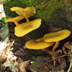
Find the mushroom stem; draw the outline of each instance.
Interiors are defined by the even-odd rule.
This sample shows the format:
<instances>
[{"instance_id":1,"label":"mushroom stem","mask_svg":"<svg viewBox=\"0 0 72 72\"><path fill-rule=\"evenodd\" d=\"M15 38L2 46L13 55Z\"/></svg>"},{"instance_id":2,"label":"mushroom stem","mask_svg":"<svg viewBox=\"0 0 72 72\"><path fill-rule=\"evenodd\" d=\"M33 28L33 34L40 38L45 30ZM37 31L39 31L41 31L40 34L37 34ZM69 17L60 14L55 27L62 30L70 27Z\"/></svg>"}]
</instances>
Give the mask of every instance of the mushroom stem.
<instances>
[{"instance_id":1,"label":"mushroom stem","mask_svg":"<svg viewBox=\"0 0 72 72\"><path fill-rule=\"evenodd\" d=\"M50 50L45 48L43 49L42 50L50 54L51 56L53 52Z\"/></svg>"},{"instance_id":2,"label":"mushroom stem","mask_svg":"<svg viewBox=\"0 0 72 72\"><path fill-rule=\"evenodd\" d=\"M28 15L23 16L26 18L27 22L29 22L29 20L27 16Z\"/></svg>"},{"instance_id":3,"label":"mushroom stem","mask_svg":"<svg viewBox=\"0 0 72 72\"><path fill-rule=\"evenodd\" d=\"M16 21L14 21L15 25L18 25L18 22Z\"/></svg>"},{"instance_id":4,"label":"mushroom stem","mask_svg":"<svg viewBox=\"0 0 72 72\"><path fill-rule=\"evenodd\" d=\"M52 51L53 53L58 46L59 44L59 41L57 41L52 49Z\"/></svg>"}]
</instances>

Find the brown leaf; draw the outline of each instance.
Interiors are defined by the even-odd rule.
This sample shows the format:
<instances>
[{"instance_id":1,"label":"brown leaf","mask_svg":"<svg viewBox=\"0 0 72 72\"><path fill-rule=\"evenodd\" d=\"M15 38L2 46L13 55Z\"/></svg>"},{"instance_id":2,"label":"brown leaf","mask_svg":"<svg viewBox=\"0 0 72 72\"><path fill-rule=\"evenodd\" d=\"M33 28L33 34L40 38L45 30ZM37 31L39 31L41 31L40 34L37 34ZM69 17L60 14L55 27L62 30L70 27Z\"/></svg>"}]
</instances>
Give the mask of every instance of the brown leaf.
<instances>
[{"instance_id":1,"label":"brown leaf","mask_svg":"<svg viewBox=\"0 0 72 72\"><path fill-rule=\"evenodd\" d=\"M63 45L62 49L65 55L66 54L67 54L65 50L65 47Z\"/></svg>"},{"instance_id":2,"label":"brown leaf","mask_svg":"<svg viewBox=\"0 0 72 72\"><path fill-rule=\"evenodd\" d=\"M7 46L4 51L4 52L7 56L9 54L11 49L10 50L10 46Z\"/></svg>"},{"instance_id":3,"label":"brown leaf","mask_svg":"<svg viewBox=\"0 0 72 72\"><path fill-rule=\"evenodd\" d=\"M61 55L62 54L62 50L60 49L56 51L52 54L52 57L53 59Z\"/></svg>"},{"instance_id":4,"label":"brown leaf","mask_svg":"<svg viewBox=\"0 0 72 72\"><path fill-rule=\"evenodd\" d=\"M66 49L71 49L71 45L70 42L66 42L64 45L64 47L68 48Z\"/></svg>"},{"instance_id":5,"label":"brown leaf","mask_svg":"<svg viewBox=\"0 0 72 72\"><path fill-rule=\"evenodd\" d=\"M48 67L46 66L44 66L44 69L48 71L49 71Z\"/></svg>"},{"instance_id":6,"label":"brown leaf","mask_svg":"<svg viewBox=\"0 0 72 72\"><path fill-rule=\"evenodd\" d=\"M31 60L26 61L22 62L19 64L19 66L20 70L24 72L25 68L30 64Z\"/></svg>"},{"instance_id":7,"label":"brown leaf","mask_svg":"<svg viewBox=\"0 0 72 72\"><path fill-rule=\"evenodd\" d=\"M59 69L65 69L66 68L66 61L65 60L64 57L59 57L60 56L62 55L62 50L59 50L55 52L52 54L52 58L56 60L53 60L55 66L58 67ZM57 57L57 59L55 59ZM59 58L58 57L59 57Z\"/></svg>"},{"instance_id":8,"label":"brown leaf","mask_svg":"<svg viewBox=\"0 0 72 72\"><path fill-rule=\"evenodd\" d=\"M70 42L66 42L62 48L62 49L64 53L65 54L69 54L70 56L71 52L71 46Z\"/></svg>"},{"instance_id":9,"label":"brown leaf","mask_svg":"<svg viewBox=\"0 0 72 72\"><path fill-rule=\"evenodd\" d=\"M10 52L10 46L7 46L1 56L1 62L4 63L6 61L7 57Z\"/></svg>"},{"instance_id":10,"label":"brown leaf","mask_svg":"<svg viewBox=\"0 0 72 72\"><path fill-rule=\"evenodd\" d=\"M54 65L50 64L48 64L48 68L53 69L54 67Z\"/></svg>"},{"instance_id":11,"label":"brown leaf","mask_svg":"<svg viewBox=\"0 0 72 72\"><path fill-rule=\"evenodd\" d=\"M60 66L63 70L67 67L66 62L63 58Z\"/></svg>"},{"instance_id":12,"label":"brown leaf","mask_svg":"<svg viewBox=\"0 0 72 72\"><path fill-rule=\"evenodd\" d=\"M18 63L24 62L23 61L21 58L17 57L17 59L16 59Z\"/></svg>"}]
</instances>

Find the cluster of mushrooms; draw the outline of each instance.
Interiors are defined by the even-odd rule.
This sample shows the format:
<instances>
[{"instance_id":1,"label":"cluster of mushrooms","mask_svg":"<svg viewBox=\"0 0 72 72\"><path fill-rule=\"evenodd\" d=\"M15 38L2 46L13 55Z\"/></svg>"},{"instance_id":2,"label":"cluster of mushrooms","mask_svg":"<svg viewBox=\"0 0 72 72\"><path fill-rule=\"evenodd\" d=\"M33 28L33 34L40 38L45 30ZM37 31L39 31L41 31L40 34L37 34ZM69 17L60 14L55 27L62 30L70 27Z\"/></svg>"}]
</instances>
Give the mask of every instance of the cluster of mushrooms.
<instances>
[{"instance_id":1,"label":"cluster of mushrooms","mask_svg":"<svg viewBox=\"0 0 72 72\"><path fill-rule=\"evenodd\" d=\"M5 22L14 22L16 26L15 29L15 35L19 37L21 37L36 29L40 27L41 23L41 19L36 19L32 21L29 21L28 17L29 19L29 17L34 15L36 13L36 9L32 6L32 7L23 8L19 7L14 7L10 8L11 11L15 11L19 16L12 18L7 19ZM23 19L25 18L27 22L25 22L20 24L17 22Z\"/></svg>"},{"instance_id":2,"label":"cluster of mushrooms","mask_svg":"<svg viewBox=\"0 0 72 72\"><path fill-rule=\"evenodd\" d=\"M21 15L14 18L7 19L5 22L14 22L16 24L15 31L15 35L19 37L21 37L36 29L40 27L41 23L41 19L36 19L32 21L29 21L28 17L29 19L29 17L34 15L36 12L35 8L33 6L31 7L23 8L17 7L13 7L12 6L11 11L15 11L18 15ZM55 51L55 50L58 46L59 45L59 41L60 41L68 37L71 33L69 30L65 29L60 31L59 31L45 34L43 37L36 40L30 40L24 45L29 49L41 49L46 52L52 55ZM25 18L27 22L19 24L18 21L19 21L24 18ZM55 42L55 44L52 49L52 51L46 48L54 44Z\"/></svg>"},{"instance_id":3,"label":"cluster of mushrooms","mask_svg":"<svg viewBox=\"0 0 72 72\"><path fill-rule=\"evenodd\" d=\"M55 50L58 46L59 45L59 41L60 41L68 37L71 33L69 30L63 29L65 30L63 30L56 32L48 33L43 36L43 37L36 40L31 40L27 42L25 46L30 49L41 49L46 52L52 55L55 51ZM54 48L53 46L52 51L48 49L45 49L48 47L54 44L55 42Z\"/></svg>"}]
</instances>

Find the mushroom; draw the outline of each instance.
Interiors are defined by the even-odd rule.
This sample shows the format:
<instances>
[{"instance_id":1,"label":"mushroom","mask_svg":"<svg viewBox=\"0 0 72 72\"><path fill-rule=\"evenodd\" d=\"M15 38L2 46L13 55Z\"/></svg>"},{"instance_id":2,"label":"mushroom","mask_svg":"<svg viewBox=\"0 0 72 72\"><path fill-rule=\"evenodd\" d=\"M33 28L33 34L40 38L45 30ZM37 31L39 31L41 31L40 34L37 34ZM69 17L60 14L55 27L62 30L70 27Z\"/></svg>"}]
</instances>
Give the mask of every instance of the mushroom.
<instances>
[{"instance_id":1,"label":"mushroom","mask_svg":"<svg viewBox=\"0 0 72 72\"><path fill-rule=\"evenodd\" d=\"M34 15L36 13L36 9L32 6L32 7L23 8L19 7L14 7L10 8L11 11L15 11L18 15L23 16L26 18L27 22L29 22L29 18L28 20L29 17Z\"/></svg>"},{"instance_id":2,"label":"mushroom","mask_svg":"<svg viewBox=\"0 0 72 72\"><path fill-rule=\"evenodd\" d=\"M23 23L19 24L15 27L15 35L19 37L23 36L32 31L40 27L41 23L41 19L35 19L35 20Z\"/></svg>"},{"instance_id":3,"label":"mushroom","mask_svg":"<svg viewBox=\"0 0 72 72\"><path fill-rule=\"evenodd\" d=\"M41 49L46 52L50 54L52 54L52 51L48 49L45 49L48 47L54 44L54 42L46 42L42 39L44 38L40 38L36 40L31 40L26 43L25 46L29 49Z\"/></svg>"},{"instance_id":4,"label":"mushroom","mask_svg":"<svg viewBox=\"0 0 72 72\"><path fill-rule=\"evenodd\" d=\"M22 20L24 17L22 16L18 16L16 17L7 19L5 22L13 22L17 25L18 25L18 21Z\"/></svg>"},{"instance_id":5,"label":"mushroom","mask_svg":"<svg viewBox=\"0 0 72 72\"><path fill-rule=\"evenodd\" d=\"M43 42L45 41L40 42L36 40L31 40L27 42L25 46L29 49L43 49L48 47L54 44L54 42Z\"/></svg>"},{"instance_id":6,"label":"mushroom","mask_svg":"<svg viewBox=\"0 0 72 72\"><path fill-rule=\"evenodd\" d=\"M69 30L65 29L57 32L55 32L45 34L43 38L45 42L56 42L53 48L52 47L52 51L53 53L58 46L59 44L59 40L60 41L68 37L71 33Z\"/></svg>"}]
</instances>

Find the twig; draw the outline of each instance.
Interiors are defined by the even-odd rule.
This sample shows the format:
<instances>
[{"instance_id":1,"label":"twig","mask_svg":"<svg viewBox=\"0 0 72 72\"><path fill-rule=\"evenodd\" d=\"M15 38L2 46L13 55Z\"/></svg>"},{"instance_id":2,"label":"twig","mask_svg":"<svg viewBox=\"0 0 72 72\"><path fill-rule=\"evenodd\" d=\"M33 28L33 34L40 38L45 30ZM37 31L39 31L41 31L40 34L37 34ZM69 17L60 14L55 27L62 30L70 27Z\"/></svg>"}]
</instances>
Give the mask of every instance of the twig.
<instances>
[{"instance_id":1,"label":"twig","mask_svg":"<svg viewBox=\"0 0 72 72\"><path fill-rule=\"evenodd\" d=\"M62 55L57 57L53 59L52 59L40 66L38 67L41 67L45 65L54 60L61 57L68 56L72 56L72 55Z\"/></svg>"}]
</instances>

